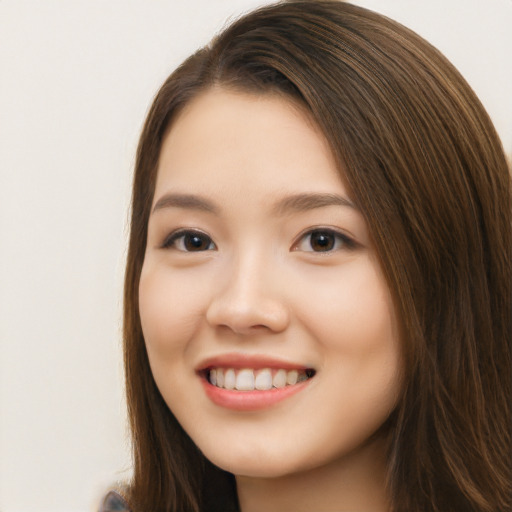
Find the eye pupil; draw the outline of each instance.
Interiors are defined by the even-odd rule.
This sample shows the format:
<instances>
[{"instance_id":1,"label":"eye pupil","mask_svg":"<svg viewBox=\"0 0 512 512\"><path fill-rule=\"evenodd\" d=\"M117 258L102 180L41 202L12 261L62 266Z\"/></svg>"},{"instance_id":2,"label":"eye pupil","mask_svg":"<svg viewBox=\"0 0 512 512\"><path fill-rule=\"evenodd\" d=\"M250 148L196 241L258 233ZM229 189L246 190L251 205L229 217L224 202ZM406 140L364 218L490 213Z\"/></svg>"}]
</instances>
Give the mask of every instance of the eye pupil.
<instances>
[{"instance_id":1,"label":"eye pupil","mask_svg":"<svg viewBox=\"0 0 512 512\"><path fill-rule=\"evenodd\" d=\"M311 246L314 251L328 251L333 248L335 243L335 239L333 235L324 232L316 231L311 234Z\"/></svg>"},{"instance_id":2,"label":"eye pupil","mask_svg":"<svg viewBox=\"0 0 512 512\"><path fill-rule=\"evenodd\" d=\"M193 251L204 250L208 249L210 243L208 238L197 234L188 234L184 236L184 245L187 251Z\"/></svg>"}]
</instances>

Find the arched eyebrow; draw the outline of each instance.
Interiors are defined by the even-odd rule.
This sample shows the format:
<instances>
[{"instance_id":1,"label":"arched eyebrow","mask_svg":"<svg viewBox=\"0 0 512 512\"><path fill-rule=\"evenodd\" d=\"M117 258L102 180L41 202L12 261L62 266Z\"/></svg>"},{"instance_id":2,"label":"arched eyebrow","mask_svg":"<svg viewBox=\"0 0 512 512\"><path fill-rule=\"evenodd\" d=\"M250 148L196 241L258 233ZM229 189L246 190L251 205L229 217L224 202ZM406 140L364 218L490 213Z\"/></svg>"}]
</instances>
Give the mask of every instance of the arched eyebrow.
<instances>
[{"instance_id":1,"label":"arched eyebrow","mask_svg":"<svg viewBox=\"0 0 512 512\"><path fill-rule=\"evenodd\" d=\"M347 198L338 194L322 193L302 193L285 197L276 204L273 209L273 213L277 215L283 215L290 212L297 212L306 211L318 208L333 206L338 206L349 207L357 210L357 207Z\"/></svg>"},{"instance_id":2,"label":"arched eyebrow","mask_svg":"<svg viewBox=\"0 0 512 512\"><path fill-rule=\"evenodd\" d=\"M291 212L298 212L331 206L338 206L349 207L357 210L356 206L347 198L338 194L322 193L302 193L288 196L280 200L273 206L272 211L273 215L284 215ZM170 193L163 196L157 201L152 211L154 213L159 210L172 207L179 208L197 210L215 214L220 214L221 208L208 199L204 197L191 194L172 194Z\"/></svg>"},{"instance_id":3,"label":"arched eyebrow","mask_svg":"<svg viewBox=\"0 0 512 512\"><path fill-rule=\"evenodd\" d=\"M159 210L173 207L187 209L198 210L216 214L220 213L220 208L208 199L200 196L189 194L164 194L156 203L152 211L154 213Z\"/></svg>"}]
</instances>

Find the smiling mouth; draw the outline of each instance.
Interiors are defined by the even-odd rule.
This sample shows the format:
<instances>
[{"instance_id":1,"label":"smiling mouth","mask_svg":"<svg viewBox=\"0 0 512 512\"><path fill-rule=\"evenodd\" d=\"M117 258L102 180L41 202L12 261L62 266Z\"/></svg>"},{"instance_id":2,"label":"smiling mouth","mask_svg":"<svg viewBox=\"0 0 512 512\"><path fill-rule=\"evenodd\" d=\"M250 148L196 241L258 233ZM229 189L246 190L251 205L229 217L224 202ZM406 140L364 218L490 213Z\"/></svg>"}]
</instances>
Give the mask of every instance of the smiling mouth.
<instances>
[{"instance_id":1,"label":"smiling mouth","mask_svg":"<svg viewBox=\"0 0 512 512\"><path fill-rule=\"evenodd\" d=\"M245 368L241 369L235 368L231 368L215 367L204 370L204 376L208 383L217 388L236 391L268 391L274 389L279 389L292 386L310 379L316 374L315 369L281 369L267 368L257 369Z\"/></svg>"}]
</instances>

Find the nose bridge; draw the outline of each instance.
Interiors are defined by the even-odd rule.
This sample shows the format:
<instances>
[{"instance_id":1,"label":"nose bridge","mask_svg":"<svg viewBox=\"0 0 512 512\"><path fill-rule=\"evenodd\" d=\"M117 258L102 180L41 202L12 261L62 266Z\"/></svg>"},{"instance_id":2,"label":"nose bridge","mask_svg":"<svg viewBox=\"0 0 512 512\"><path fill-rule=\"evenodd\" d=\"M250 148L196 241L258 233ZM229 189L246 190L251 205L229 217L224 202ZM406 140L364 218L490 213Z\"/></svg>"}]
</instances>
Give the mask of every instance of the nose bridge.
<instances>
[{"instance_id":1,"label":"nose bridge","mask_svg":"<svg viewBox=\"0 0 512 512\"><path fill-rule=\"evenodd\" d=\"M233 292L239 293L243 296L256 298L259 296L272 295L268 287L269 275L273 269L273 263L269 255L252 248L247 250L241 251L237 254L232 264L230 284L228 281L228 287L233 287Z\"/></svg>"},{"instance_id":2,"label":"nose bridge","mask_svg":"<svg viewBox=\"0 0 512 512\"><path fill-rule=\"evenodd\" d=\"M289 320L289 316L282 289L279 284L277 262L267 251L258 250L255 246L238 251L227 263L223 270L218 289L213 295L207 314L207 318L210 324L217 326L223 325L238 333L250 333L257 329L265 327L272 331L280 331L286 328Z\"/></svg>"}]
</instances>

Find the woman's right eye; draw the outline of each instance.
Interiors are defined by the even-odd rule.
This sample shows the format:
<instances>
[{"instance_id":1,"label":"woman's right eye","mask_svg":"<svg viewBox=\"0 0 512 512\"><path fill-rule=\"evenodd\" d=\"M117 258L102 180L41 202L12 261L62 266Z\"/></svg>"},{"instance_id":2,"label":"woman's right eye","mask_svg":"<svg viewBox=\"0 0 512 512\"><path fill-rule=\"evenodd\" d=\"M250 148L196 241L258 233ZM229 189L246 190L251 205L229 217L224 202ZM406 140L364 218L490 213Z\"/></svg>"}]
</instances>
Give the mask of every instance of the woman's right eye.
<instances>
[{"instance_id":1,"label":"woman's right eye","mask_svg":"<svg viewBox=\"0 0 512 512\"><path fill-rule=\"evenodd\" d=\"M216 250L216 246L209 236L199 231L187 230L182 230L175 232L168 236L162 245L162 248L173 249L184 252L198 252L212 250Z\"/></svg>"}]
</instances>

